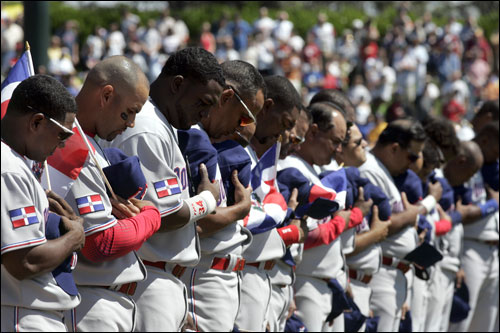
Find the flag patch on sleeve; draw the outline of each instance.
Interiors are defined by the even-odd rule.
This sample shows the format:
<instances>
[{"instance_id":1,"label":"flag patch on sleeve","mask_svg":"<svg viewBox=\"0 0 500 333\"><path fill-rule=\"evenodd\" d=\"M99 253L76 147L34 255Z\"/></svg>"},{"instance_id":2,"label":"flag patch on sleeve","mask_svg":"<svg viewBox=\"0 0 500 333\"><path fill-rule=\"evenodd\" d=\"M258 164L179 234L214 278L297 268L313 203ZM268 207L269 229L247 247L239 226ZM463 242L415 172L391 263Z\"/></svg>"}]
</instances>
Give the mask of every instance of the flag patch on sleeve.
<instances>
[{"instance_id":1,"label":"flag patch on sleeve","mask_svg":"<svg viewBox=\"0 0 500 333\"><path fill-rule=\"evenodd\" d=\"M161 198L181 193L181 191L177 178L169 178L171 179L167 179L157 182L154 183L155 190L158 196L158 198Z\"/></svg>"},{"instance_id":2,"label":"flag patch on sleeve","mask_svg":"<svg viewBox=\"0 0 500 333\"><path fill-rule=\"evenodd\" d=\"M103 211L105 209L104 206L101 196L97 194L88 196L81 197L76 199L77 206L79 210L79 214L82 215L90 213L99 211Z\"/></svg>"},{"instance_id":3,"label":"flag patch on sleeve","mask_svg":"<svg viewBox=\"0 0 500 333\"><path fill-rule=\"evenodd\" d=\"M34 206L29 206L27 207L21 208L9 211L10 219L14 229L25 226L40 223L36 213Z\"/></svg>"}]
</instances>

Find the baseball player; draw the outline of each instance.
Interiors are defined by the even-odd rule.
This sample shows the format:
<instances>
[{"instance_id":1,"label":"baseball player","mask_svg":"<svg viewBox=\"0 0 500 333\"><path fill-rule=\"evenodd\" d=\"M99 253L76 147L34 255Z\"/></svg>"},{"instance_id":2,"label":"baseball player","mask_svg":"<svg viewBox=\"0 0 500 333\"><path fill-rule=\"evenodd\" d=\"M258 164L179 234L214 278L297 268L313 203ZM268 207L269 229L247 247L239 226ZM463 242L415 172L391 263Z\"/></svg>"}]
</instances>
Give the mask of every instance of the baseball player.
<instances>
[{"instance_id":1,"label":"baseball player","mask_svg":"<svg viewBox=\"0 0 500 333\"><path fill-rule=\"evenodd\" d=\"M130 297L135 291L136 282L146 278L146 270L135 252L147 238L151 236L160 226L159 212L150 202L131 199L131 204L123 204L108 197L106 185L99 168L105 168L110 165L102 149L96 141L95 136L109 140L133 125L135 116L146 100L149 89L148 81L140 69L130 59L120 56L105 59L94 67L89 73L80 92L76 98L79 112L77 118L85 134L85 138L76 133L65 147L48 159L51 179L61 181L53 187L55 192L65 198L75 212L83 218L86 241L77 267L74 272L75 280L82 295L82 301L76 309L66 315L66 319L73 330L90 331L109 331L132 330L135 324L136 305ZM88 140L89 145L94 154L95 160L91 156L84 139ZM63 184L64 179L73 180L72 184ZM64 172L69 173L73 178L68 177Z\"/></svg>"},{"instance_id":2,"label":"baseball player","mask_svg":"<svg viewBox=\"0 0 500 333\"><path fill-rule=\"evenodd\" d=\"M276 264L276 260L281 258L286 252L286 236L290 236L289 241L298 241L299 231L297 226L289 228L290 232L283 233L285 229L277 228L284 220L284 216L279 217L273 214L271 218L274 222L273 227L264 230L252 229L253 241L243 254L246 261L242 276L241 302L236 321L237 328L246 330L261 331L266 329L271 294L271 282L269 274ZM265 77L265 82L267 90L267 97L264 103L264 107L258 116L255 134L251 139L251 143L246 149L252 161L253 169L265 152L275 144L281 134L283 145L289 143L290 131L294 126L299 112L300 99L294 87L286 78L279 76ZM265 204L253 193L252 208L246 221L258 220L267 214ZM276 187L275 198L280 204L281 210L286 203Z\"/></svg>"},{"instance_id":3,"label":"baseball player","mask_svg":"<svg viewBox=\"0 0 500 333\"><path fill-rule=\"evenodd\" d=\"M137 155L140 159L149 190L144 197L160 209L161 221L161 229L147 240L137 252L147 268L147 278L138 284L133 299L137 306L137 320L135 331L180 331L187 316L188 310L187 292L184 284L180 279L185 273L185 267L194 267L200 260L200 245L195 222L214 211L219 194L218 185L209 182L205 165L200 166L201 180L197 195L190 198L188 186L188 173L184 156L178 147L177 129L188 129L209 114L211 108L218 103L225 83L221 67L212 54L200 48L186 48L170 56L158 78L151 85L150 98L145 104L136 119L135 127L109 143L102 145L120 148L130 156Z\"/></svg>"},{"instance_id":4,"label":"baseball player","mask_svg":"<svg viewBox=\"0 0 500 333\"><path fill-rule=\"evenodd\" d=\"M458 323L450 324L450 331L493 331L498 310L498 298L499 274L498 251L499 234L498 227L499 223L498 212L498 192L486 186L481 172L477 172L465 185L471 192L471 207L467 207L469 211L463 218L464 234L463 253L461 257L461 263L469 290L469 304L471 309L466 319ZM491 163L498 160L498 145L499 129L498 124L493 122L484 126L474 139L480 149L485 163ZM477 215L470 212L474 209L479 211ZM487 200L487 196L492 198Z\"/></svg>"},{"instance_id":5,"label":"baseball player","mask_svg":"<svg viewBox=\"0 0 500 333\"><path fill-rule=\"evenodd\" d=\"M401 315L401 308L406 298L407 283L405 274L410 268L409 263L402 260L406 254L418 246L418 236L414 227L420 208L407 202L406 195L400 193L395 185L392 177L400 174L407 170L410 164L417 159L423 148L425 133L420 123L409 120L400 120L391 122L381 135L377 143L371 152L367 154L367 160L359 169L360 175L382 189L389 199L392 208L391 223L389 230L389 235L381 244L383 255L381 269L371 278L370 285L372 290L371 307L375 316L380 316L378 331L398 331Z\"/></svg>"},{"instance_id":6,"label":"baseball player","mask_svg":"<svg viewBox=\"0 0 500 333\"><path fill-rule=\"evenodd\" d=\"M233 174L231 180L234 186L234 199L229 206L218 163L216 163L216 180L221 186L216 214L208 216L198 221L197 226L201 248L201 259L196 267L188 268L182 278L187 287L191 314L196 330L209 331L229 331L233 329L240 301L239 288L241 281L238 272L244 268L243 252L252 239L251 233L242 226L242 220L249 213L251 189L246 189ZM186 133L191 133L188 146L191 174L197 173L199 162L209 158L210 153L205 153L200 157L200 152L213 147L209 139L217 139L224 135L232 134L236 128L246 127L254 122L264 103L265 85L264 80L258 71L251 65L242 61L227 61L221 64L226 82L230 88L225 90L221 96L219 105L212 112L210 118L202 119L200 123ZM214 152L216 161L218 153Z\"/></svg>"},{"instance_id":7,"label":"baseball player","mask_svg":"<svg viewBox=\"0 0 500 333\"><path fill-rule=\"evenodd\" d=\"M66 290L59 284L51 271L84 245L84 235L81 218L62 216L61 237L49 240L46 236L46 224L49 213L49 201L45 192L33 173L28 159L42 162L59 147L63 147L66 139L72 135L71 126L77 111L75 101L62 84L53 78L45 75L35 75L19 83L13 93L6 114L1 123L2 142L1 147L2 151L1 182L2 197L1 219L2 223L1 250L2 257L1 272L2 287L1 318L1 330L6 332L43 330L68 332L64 322L63 311L76 307L81 299L76 289ZM50 209L54 210L52 203Z\"/></svg>"}]
</instances>

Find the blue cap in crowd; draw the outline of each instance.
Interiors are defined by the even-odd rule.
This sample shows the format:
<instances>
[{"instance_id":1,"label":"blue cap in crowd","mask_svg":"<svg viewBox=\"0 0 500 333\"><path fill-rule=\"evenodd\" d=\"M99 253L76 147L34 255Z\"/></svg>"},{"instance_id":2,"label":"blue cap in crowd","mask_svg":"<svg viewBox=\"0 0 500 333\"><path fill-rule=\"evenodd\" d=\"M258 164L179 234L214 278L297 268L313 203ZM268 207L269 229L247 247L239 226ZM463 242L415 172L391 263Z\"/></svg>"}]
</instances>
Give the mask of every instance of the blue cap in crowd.
<instances>
[{"instance_id":1,"label":"blue cap in crowd","mask_svg":"<svg viewBox=\"0 0 500 333\"><path fill-rule=\"evenodd\" d=\"M348 298L344 290L340 284L337 279L333 278L328 280L328 286L332 292L332 307L331 311L326 320L326 321L330 322L336 318L346 310L350 310L350 305L348 301Z\"/></svg>"},{"instance_id":2,"label":"blue cap in crowd","mask_svg":"<svg viewBox=\"0 0 500 333\"><path fill-rule=\"evenodd\" d=\"M470 310L469 301L469 293L468 288L464 281L462 281L461 287L455 290L453 298L452 307L450 315L450 322L455 323L459 322L466 319Z\"/></svg>"},{"instance_id":3,"label":"blue cap in crowd","mask_svg":"<svg viewBox=\"0 0 500 333\"><path fill-rule=\"evenodd\" d=\"M367 319L360 311L354 300L349 297L347 297L348 304L351 311L344 312L344 316L345 332L358 332L361 327L366 320Z\"/></svg>"},{"instance_id":4,"label":"blue cap in crowd","mask_svg":"<svg viewBox=\"0 0 500 333\"><path fill-rule=\"evenodd\" d=\"M127 156L124 152L117 148L104 148L103 153L111 165L102 169L107 178L114 192L119 196L125 199L129 199L133 197L140 199L144 198L147 188L147 183L144 175L142 171L139 159L137 156ZM107 188L108 196L112 195Z\"/></svg>"},{"instance_id":5,"label":"blue cap in crowd","mask_svg":"<svg viewBox=\"0 0 500 333\"><path fill-rule=\"evenodd\" d=\"M431 266L443 258L442 254L433 246L425 242L424 242L412 251L405 256L404 259L413 262L422 267L426 268Z\"/></svg>"},{"instance_id":6,"label":"blue cap in crowd","mask_svg":"<svg viewBox=\"0 0 500 333\"><path fill-rule=\"evenodd\" d=\"M411 311L408 311L405 316L405 319L400 321L399 330L399 332L413 332L412 329L412 324Z\"/></svg>"},{"instance_id":7,"label":"blue cap in crowd","mask_svg":"<svg viewBox=\"0 0 500 333\"><path fill-rule=\"evenodd\" d=\"M78 291L75 283L73 277L72 272L76 264L76 254L75 253L67 258L57 267L51 272L58 285L68 294L72 296L78 295ZM58 215L53 213L49 213L45 228L45 235L48 240L59 238L61 236L60 234L59 225L61 221L61 217Z\"/></svg>"},{"instance_id":8,"label":"blue cap in crowd","mask_svg":"<svg viewBox=\"0 0 500 333\"><path fill-rule=\"evenodd\" d=\"M187 130L177 130L180 149L189 162L190 178L191 187L190 185L190 195L196 195L196 190L201 181L201 177L199 173L199 166L202 162L206 165L210 181L215 180L217 167L217 152L211 143L206 133L194 128Z\"/></svg>"},{"instance_id":9,"label":"blue cap in crowd","mask_svg":"<svg viewBox=\"0 0 500 333\"><path fill-rule=\"evenodd\" d=\"M378 324L380 317L378 316L374 316L376 317L368 317L365 322L365 328L366 326L365 332L377 332L378 330Z\"/></svg>"},{"instance_id":10,"label":"blue cap in crowd","mask_svg":"<svg viewBox=\"0 0 500 333\"><path fill-rule=\"evenodd\" d=\"M412 205L423 199L423 195L422 182L416 173L409 169L407 171L400 175L394 178L395 183L397 187L400 192L405 192L408 200Z\"/></svg>"},{"instance_id":11,"label":"blue cap in crowd","mask_svg":"<svg viewBox=\"0 0 500 333\"><path fill-rule=\"evenodd\" d=\"M217 150L219 167L223 184L227 194L227 205L229 206L234 204L234 186L231 180L231 175L234 170L238 170L238 178L242 185L246 187L249 185L251 176L251 160L248 154L240 144L232 140L228 140L223 142L213 144L214 148Z\"/></svg>"},{"instance_id":12,"label":"blue cap in crowd","mask_svg":"<svg viewBox=\"0 0 500 333\"><path fill-rule=\"evenodd\" d=\"M373 184L367 179L361 177L358 169L353 167L345 168L346 176L348 181L351 185L351 189L354 203L358 197L358 188L363 186L365 200L373 199L373 204L378 206L379 212L379 220L385 221L389 219L392 212L388 197L385 194L379 187ZM367 215L367 219L371 225L371 212ZM326 173L321 173L320 177L325 174Z\"/></svg>"}]
</instances>

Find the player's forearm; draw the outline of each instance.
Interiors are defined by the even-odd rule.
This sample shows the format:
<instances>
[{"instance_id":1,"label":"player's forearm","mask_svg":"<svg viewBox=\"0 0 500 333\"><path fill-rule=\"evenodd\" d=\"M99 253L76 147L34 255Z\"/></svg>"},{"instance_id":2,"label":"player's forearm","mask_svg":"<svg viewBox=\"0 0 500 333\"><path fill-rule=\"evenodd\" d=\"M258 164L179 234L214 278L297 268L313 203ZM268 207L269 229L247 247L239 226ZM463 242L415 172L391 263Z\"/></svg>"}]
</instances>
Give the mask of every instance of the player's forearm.
<instances>
[{"instance_id":1,"label":"player's forearm","mask_svg":"<svg viewBox=\"0 0 500 333\"><path fill-rule=\"evenodd\" d=\"M314 247L330 244L332 242L344 231L348 224L348 221L346 221L340 216L336 216L329 221L329 222L318 225L316 229L309 231L308 236L304 244L304 249L308 249Z\"/></svg>"},{"instance_id":2,"label":"player's forearm","mask_svg":"<svg viewBox=\"0 0 500 333\"><path fill-rule=\"evenodd\" d=\"M49 240L44 244L34 247L27 248L11 252L2 255L2 263L6 268L10 274L19 280L30 279L53 270L75 251L79 249L81 244L82 236L78 230L72 230L57 239Z\"/></svg>"},{"instance_id":3,"label":"player's forearm","mask_svg":"<svg viewBox=\"0 0 500 333\"><path fill-rule=\"evenodd\" d=\"M218 207L216 210L216 214L207 216L197 222L197 230L200 238L208 237L214 234L223 229L232 223L244 218L248 213L250 209L250 202L242 202L229 207Z\"/></svg>"},{"instance_id":4,"label":"player's forearm","mask_svg":"<svg viewBox=\"0 0 500 333\"><path fill-rule=\"evenodd\" d=\"M467 210L465 215L464 213L462 216L462 223L465 225L473 223L480 219L482 217L487 215L487 213L482 210L480 206L472 204L471 204L467 206ZM498 204L497 207L494 211L498 210Z\"/></svg>"},{"instance_id":5,"label":"player's forearm","mask_svg":"<svg viewBox=\"0 0 500 333\"><path fill-rule=\"evenodd\" d=\"M355 235L355 246L354 251L346 255L347 257L352 256L353 256L360 253L365 250L372 245L377 243L380 237L380 231L378 230L370 230L370 231Z\"/></svg>"},{"instance_id":6,"label":"player's forearm","mask_svg":"<svg viewBox=\"0 0 500 333\"><path fill-rule=\"evenodd\" d=\"M388 234L389 236L397 233L403 229L409 226L414 226L416 222L416 218L418 218L411 212L406 211L399 213L394 213L391 217L392 224L389 226L389 230Z\"/></svg>"},{"instance_id":7,"label":"player's forearm","mask_svg":"<svg viewBox=\"0 0 500 333\"><path fill-rule=\"evenodd\" d=\"M184 204L179 210L174 213L161 217L161 224L160 228L157 232L168 232L176 230L181 228L188 224L190 220L190 215L189 208Z\"/></svg>"},{"instance_id":8,"label":"player's forearm","mask_svg":"<svg viewBox=\"0 0 500 333\"><path fill-rule=\"evenodd\" d=\"M137 250L141 247L143 243L157 231L160 226L160 215L158 210L152 206L146 206L141 209L141 213L131 218L119 220L113 227L104 230L100 232L87 237L85 246L82 250L82 254L89 260L95 262L101 262L113 260L123 256L132 251Z\"/></svg>"}]
</instances>

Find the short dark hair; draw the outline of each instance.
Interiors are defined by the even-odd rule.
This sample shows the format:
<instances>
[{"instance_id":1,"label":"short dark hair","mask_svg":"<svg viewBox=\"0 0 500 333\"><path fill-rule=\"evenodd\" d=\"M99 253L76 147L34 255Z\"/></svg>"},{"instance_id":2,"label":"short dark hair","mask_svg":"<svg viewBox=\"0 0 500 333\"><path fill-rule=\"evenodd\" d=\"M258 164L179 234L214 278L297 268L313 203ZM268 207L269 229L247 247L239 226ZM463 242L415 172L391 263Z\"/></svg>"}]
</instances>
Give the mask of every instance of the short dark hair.
<instances>
[{"instance_id":1,"label":"short dark hair","mask_svg":"<svg viewBox=\"0 0 500 333\"><path fill-rule=\"evenodd\" d=\"M430 167L437 168L441 165L440 164L444 162L444 158L439 150L439 149L431 140L427 139L424 146L422 153L423 153L424 164L422 164L426 167Z\"/></svg>"},{"instance_id":2,"label":"short dark hair","mask_svg":"<svg viewBox=\"0 0 500 333\"><path fill-rule=\"evenodd\" d=\"M310 102L310 105L320 102L324 102L331 103L333 107L342 112L346 120L350 122L354 122L355 118L355 107L346 94L339 90L333 89L324 89L321 90L313 96Z\"/></svg>"},{"instance_id":3,"label":"short dark hair","mask_svg":"<svg viewBox=\"0 0 500 333\"><path fill-rule=\"evenodd\" d=\"M257 94L259 90L262 90L265 98L267 93L264 79L255 67L247 62L245 62L240 60L224 61L221 65L225 79L227 84L233 85L239 95L246 98L253 98Z\"/></svg>"},{"instance_id":4,"label":"short dark hair","mask_svg":"<svg viewBox=\"0 0 500 333\"><path fill-rule=\"evenodd\" d=\"M476 114L475 117L484 115L490 113L491 113L493 121L494 120L499 120L499 102L500 101L497 100L493 101L486 101L480 108Z\"/></svg>"},{"instance_id":5,"label":"short dark hair","mask_svg":"<svg viewBox=\"0 0 500 333\"><path fill-rule=\"evenodd\" d=\"M160 75L163 76L170 76L181 75L185 77L200 81L202 84L206 85L208 81L213 80L220 84L223 88L225 85L225 80L222 69L220 65L213 54L199 47L188 47L176 52L170 56L164 66Z\"/></svg>"},{"instance_id":6,"label":"short dark hair","mask_svg":"<svg viewBox=\"0 0 500 333\"><path fill-rule=\"evenodd\" d=\"M423 142L426 138L426 135L424 129L420 123L414 119L408 118L404 119L396 120L388 124L384 131L380 135L377 144L386 145L386 144L397 143L403 148L407 148L410 144L411 141Z\"/></svg>"},{"instance_id":7,"label":"short dark hair","mask_svg":"<svg viewBox=\"0 0 500 333\"><path fill-rule=\"evenodd\" d=\"M443 149L452 149L452 152L456 155L459 151L459 140L456 134L453 124L448 119L442 118L429 117L425 124L425 131L428 137L428 138L432 140L434 144Z\"/></svg>"},{"instance_id":8,"label":"short dark hair","mask_svg":"<svg viewBox=\"0 0 500 333\"><path fill-rule=\"evenodd\" d=\"M499 124L500 123L491 121L492 122L487 123L476 136L477 137L481 137L486 136L484 137L489 137L495 141L493 142L498 142L499 138Z\"/></svg>"},{"instance_id":9,"label":"short dark hair","mask_svg":"<svg viewBox=\"0 0 500 333\"><path fill-rule=\"evenodd\" d=\"M7 109L7 114L18 114L18 115L41 112L52 118L60 121L64 121L67 113L77 113L77 106L74 98L64 86L61 82L50 76L41 74L37 74L22 81L14 90Z\"/></svg>"},{"instance_id":10,"label":"short dark hair","mask_svg":"<svg viewBox=\"0 0 500 333\"><path fill-rule=\"evenodd\" d=\"M267 98L271 98L275 105L282 107L285 111L290 111L294 108L300 109L302 104L301 99L299 94L295 88L289 80L282 76L275 75L263 77L267 88Z\"/></svg>"},{"instance_id":11,"label":"short dark hair","mask_svg":"<svg viewBox=\"0 0 500 333\"><path fill-rule=\"evenodd\" d=\"M309 106L308 108L312 116L312 122L317 125L320 130L324 132L334 127L332 120L333 116L332 115L333 110L334 111L338 109L326 103L316 103ZM343 116L343 114L339 111Z\"/></svg>"},{"instance_id":12,"label":"short dark hair","mask_svg":"<svg viewBox=\"0 0 500 333\"><path fill-rule=\"evenodd\" d=\"M313 121L312 115L310 111L306 106L302 105L301 104L300 112L305 114L309 123L309 125L311 125Z\"/></svg>"}]
</instances>

